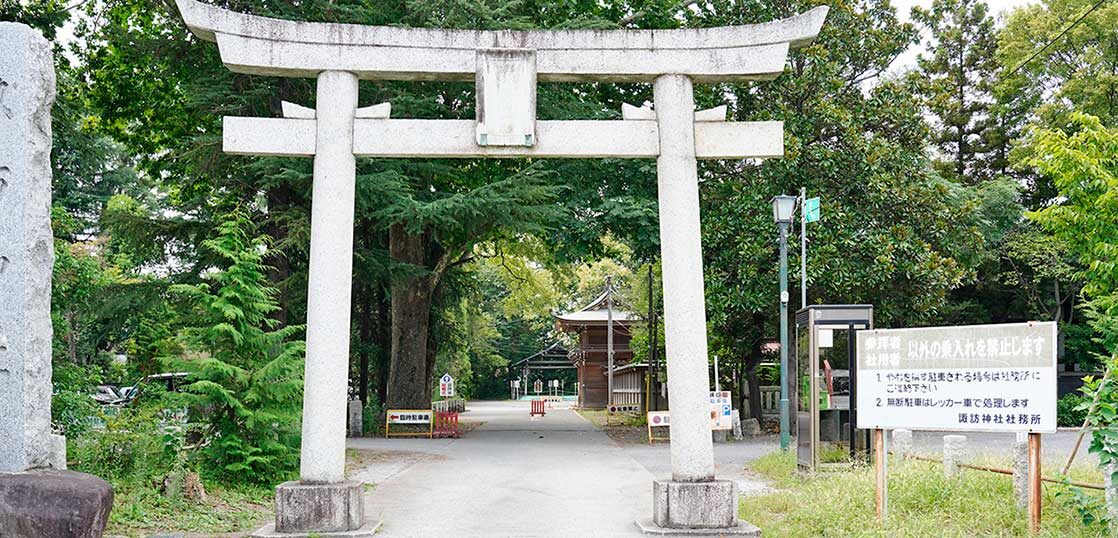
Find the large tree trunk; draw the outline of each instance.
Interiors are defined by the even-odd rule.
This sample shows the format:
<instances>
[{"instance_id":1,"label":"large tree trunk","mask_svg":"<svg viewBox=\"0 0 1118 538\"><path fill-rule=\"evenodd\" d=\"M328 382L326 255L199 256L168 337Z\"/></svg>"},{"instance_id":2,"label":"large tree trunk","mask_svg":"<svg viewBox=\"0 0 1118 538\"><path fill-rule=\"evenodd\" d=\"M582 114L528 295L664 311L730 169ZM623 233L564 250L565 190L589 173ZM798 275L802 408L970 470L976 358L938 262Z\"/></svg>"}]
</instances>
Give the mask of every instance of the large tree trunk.
<instances>
[{"instance_id":1,"label":"large tree trunk","mask_svg":"<svg viewBox=\"0 0 1118 538\"><path fill-rule=\"evenodd\" d=\"M744 358L745 374L749 397L749 418L757 418L759 422L762 416L761 395L759 379L757 373L757 368L761 362L761 354L750 350Z\"/></svg>"},{"instance_id":2,"label":"large tree trunk","mask_svg":"<svg viewBox=\"0 0 1118 538\"><path fill-rule=\"evenodd\" d=\"M433 337L429 336L427 340L427 346L425 370L425 377L428 394L429 396L433 390L436 375L434 370L438 350L437 339Z\"/></svg>"},{"instance_id":3,"label":"large tree trunk","mask_svg":"<svg viewBox=\"0 0 1118 538\"><path fill-rule=\"evenodd\" d=\"M391 360L391 334L390 301L382 289L377 298L378 311L376 337L377 355L377 389L378 401L383 405L387 400L387 391L389 375L389 367Z\"/></svg>"},{"instance_id":4,"label":"large tree trunk","mask_svg":"<svg viewBox=\"0 0 1118 538\"><path fill-rule=\"evenodd\" d=\"M358 377L358 396L364 406L369 403L370 350L373 344L372 339L373 328L372 323L372 310L374 306L375 296L372 285L366 283L362 296L360 317L359 334L361 345L359 356Z\"/></svg>"},{"instance_id":5,"label":"large tree trunk","mask_svg":"<svg viewBox=\"0 0 1118 538\"><path fill-rule=\"evenodd\" d=\"M762 348L764 340L763 336L765 324L762 316L755 314L752 316L753 332L756 336L746 353L743 361L747 386L749 395L750 418L756 418L760 424L762 417L761 395L759 378L757 374L757 369L763 358Z\"/></svg>"},{"instance_id":6,"label":"large tree trunk","mask_svg":"<svg viewBox=\"0 0 1118 538\"><path fill-rule=\"evenodd\" d=\"M292 273L292 269L290 261L286 254L275 248L270 248L264 262L270 267L268 274L268 281L280 291L276 299L280 308L269 314L270 318L277 320L281 325L287 325L290 306L290 301L288 281ZM278 244L285 240L288 234L288 229L286 225L282 225L280 219L274 218L277 214L288 209L292 202L293 193L289 184L283 183L267 192L268 211L272 218L267 219L264 229L265 233L273 240L273 244Z\"/></svg>"},{"instance_id":7,"label":"large tree trunk","mask_svg":"<svg viewBox=\"0 0 1118 538\"><path fill-rule=\"evenodd\" d=\"M387 408L429 408L431 401L431 393L428 382L430 373L428 354L430 316L432 301L432 278L428 275L395 279L392 286L391 311L392 318L391 355L387 393ZM414 235L407 233L402 225L393 225L390 230L389 239L390 254L395 260L425 268L427 240L426 234Z\"/></svg>"}]
</instances>

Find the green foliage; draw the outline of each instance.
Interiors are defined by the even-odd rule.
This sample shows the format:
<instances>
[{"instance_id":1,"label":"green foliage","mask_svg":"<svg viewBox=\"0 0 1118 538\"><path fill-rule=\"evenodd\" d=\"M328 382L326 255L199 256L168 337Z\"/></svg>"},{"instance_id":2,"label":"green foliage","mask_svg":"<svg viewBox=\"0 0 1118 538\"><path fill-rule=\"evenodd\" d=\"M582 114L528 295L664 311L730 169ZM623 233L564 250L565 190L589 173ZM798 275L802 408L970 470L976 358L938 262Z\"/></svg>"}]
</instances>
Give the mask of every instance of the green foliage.
<instances>
[{"instance_id":1,"label":"green foliage","mask_svg":"<svg viewBox=\"0 0 1118 538\"><path fill-rule=\"evenodd\" d=\"M1087 415L1087 408L1091 401L1083 395L1073 393L1069 393L1058 399L1057 404L1057 420L1058 426L1065 427L1081 427Z\"/></svg>"},{"instance_id":2,"label":"green foliage","mask_svg":"<svg viewBox=\"0 0 1118 538\"><path fill-rule=\"evenodd\" d=\"M214 476L238 482L276 482L289 476L296 467L301 408L303 343L294 339L303 328L293 325L275 329L278 322L266 316L276 310L275 289L267 284L267 268L262 262L267 244L265 237L252 235L252 225L245 213L233 211L220 226L218 236L203 243L227 262L224 268L207 275L212 284L183 285L172 288L193 306L192 325L182 331L181 336L191 359L176 362L191 373L190 384L183 387L185 399L193 408L192 420L205 421L208 427L200 461L204 470Z\"/></svg>"},{"instance_id":3,"label":"green foliage","mask_svg":"<svg viewBox=\"0 0 1118 538\"><path fill-rule=\"evenodd\" d=\"M885 80L869 89L862 82L880 77L891 62L917 39L916 29L900 21L887 3L874 1L834 5L816 43L792 55L790 68L776 81L715 88L733 93L731 117L740 120L784 119L786 157L756 165L740 163L702 163L703 243L711 353L742 364L760 362L763 344L778 335L778 230L771 217L770 200L774 194L796 194L802 186L822 200L822 221L809 225L808 295L811 303L873 303L878 326L911 326L935 320L949 309L950 292L970 280L987 247L983 232L1002 226L1004 205L1014 194L1004 183L985 191L944 180L934 170L927 154L927 131L918 102L903 81ZM757 21L809 8L809 2L794 2L778 11L728 1L700 11L699 20L704 25ZM796 225L789 239L792 305L798 305L799 229ZM717 91L706 97L719 105L725 96Z\"/></svg>"},{"instance_id":4,"label":"green foliage","mask_svg":"<svg viewBox=\"0 0 1118 538\"><path fill-rule=\"evenodd\" d=\"M369 401L365 403L362 414L363 430L367 435L373 435L383 431L383 416L384 408L374 392L369 394Z\"/></svg>"},{"instance_id":5,"label":"green foliage","mask_svg":"<svg viewBox=\"0 0 1118 538\"><path fill-rule=\"evenodd\" d=\"M74 439L84 436L90 429L94 420L101 416L100 407L91 397L94 387L101 382L99 368L79 366L65 361L54 361L52 368L53 393L51 403L52 427L67 438Z\"/></svg>"},{"instance_id":6,"label":"green foliage","mask_svg":"<svg viewBox=\"0 0 1118 538\"><path fill-rule=\"evenodd\" d=\"M1029 163L1051 179L1062 201L1029 215L1066 244L1083 268L1079 275L1083 282L1083 293L1087 299L1085 308L1098 340L1110 355L1103 378L1086 378L1082 391L1087 400L1075 408L1087 412L1086 424L1092 427L1092 440L1089 451L1098 457L1102 469L1118 464L1118 388L1115 384L1118 373L1118 243L1118 142L1118 129L1104 127L1098 118L1073 111L1069 124L1062 129L1035 129L1028 139ZM1107 483L1116 477L1106 476Z\"/></svg>"},{"instance_id":7,"label":"green foliage","mask_svg":"<svg viewBox=\"0 0 1118 538\"><path fill-rule=\"evenodd\" d=\"M1063 124L1071 113L1076 110L1097 116L1104 124L1113 126L1118 119L1118 69L1118 42L1114 39L1113 30L1118 24L1118 4L1105 2L1047 49L1030 61L1025 62L1040 46L1056 37L1073 21L1082 16L1097 2L1093 0L1044 0L1018 9L1010 13L998 38L998 58L1005 67L1014 69L1019 67L1017 93L1037 100L1044 96L1043 102L1035 103L1043 125L1053 127Z\"/></svg>"},{"instance_id":8,"label":"green foliage","mask_svg":"<svg viewBox=\"0 0 1118 538\"><path fill-rule=\"evenodd\" d=\"M10 21L23 23L39 30L49 39L54 40L58 28L62 26L69 18L69 13L66 0L6 0L0 3L0 21Z\"/></svg>"},{"instance_id":9,"label":"green foliage","mask_svg":"<svg viewBox=\"0 0 1118 538\"><path fill-rule=\"evenodd\" d=\"M1062 481L1062 487L1057 487L1055 491L1057 500L1062 504L1075 510L1084 526L1090 526L1106 522L1102 515L1105 510L1104 499L1086 492L1083 488L1072 485L1070 479L1066 477Z\"/></svg>"},{"instance_id":10,"label":"green foliage","mask_svg":"<svg viewBox=\"0 0 1118 538\"><path fill-rule=\"evenodd\" d=\"M913 19L930 33L929 51L918 59L919 70L911 74L913 86L924 100L924 106L934 119L932 127L932 141L946 158L937 162L937 169L943 177L962 183L973 184L992 179L1008 165L1001 151L1001 162L987 162L998 158L997 141L1007 142L1004 137L997 136L997 118L991 116L992 91L997 69L994 22L988 11L986 3L980 0L935 0L928 9L917 7L912 10Z\"/></svg>"},{"instance_id":11,"label":"green foliage","mask_svg":"<svg viewBox=\"0 0 1118 538\"><path fill-rule=\"evenodd\" d=\"M1118 353L1118 159L1118 128L1107 128L1095 117L1073 112L1070 124L1061 129L1036 129L1030 135L1027 146L1031 156L1027 162L1052 179L1063 201L1029 215L1065 243L1083 267L1080 275L1084 282L1083 292L1089 300L1085 305L1092 324L1109 354Z\"/></svg>"},{"instance_id":12,"label":"green foliage","mask_svg":"<svg viewBox=\"0 0 1118 538\"><path fill-rule=\"evenodd\" d=\"M206 485L207 502L171 497L151 485L130 484L114 484L114 504L109 516L109 524L105 534L116 536L149 536L155 533L165 533L172 530L184 530L191 534L208 536L243 533L247 529L255 528L271 517L274 490L271 486L249 485L232 485L215 482Z\"/></svg>"},{"instance_id":13,"label":"green foliage","mask_svg":"<svg viewBox=\"0 0 1118 538\"><path fill-rule=\"evenodd\" d=\"M113 413L104 415L104 427L77 438L68 439L68 459L72 461L74 470L91 473L115 483L151 484L161 482L173 465L172 457L164 450L164 433L161 422L162 409L156 405L116 408Z\"/></svg>"}]
</instances>

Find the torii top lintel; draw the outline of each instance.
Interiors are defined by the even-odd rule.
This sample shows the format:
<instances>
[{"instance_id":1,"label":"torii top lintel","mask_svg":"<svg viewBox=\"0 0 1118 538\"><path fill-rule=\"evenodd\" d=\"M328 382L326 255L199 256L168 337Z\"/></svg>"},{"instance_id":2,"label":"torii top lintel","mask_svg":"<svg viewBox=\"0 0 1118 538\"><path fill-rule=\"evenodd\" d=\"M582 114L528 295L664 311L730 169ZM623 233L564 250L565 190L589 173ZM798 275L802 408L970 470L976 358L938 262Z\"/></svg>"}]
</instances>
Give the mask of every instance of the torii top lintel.
<instances>
[{"instance_id":1,"label":"torii top lintel","mask_svg":"<svg viewBox=\"0 0 1118 538\"><path fill-rule=\"evenodd\" d=\"M364 79L399 80L473 80L477 71L477 51L490 48L535 50L537 75L539 81L579 81L648 82L663 74L682 74L700 82L773 79L781 73L789 50L809 44L819 33L829 8L822 6L789 18L760 24L699 29L639 30L480 31L409 28L289 21L238 13L192 0L175 0L184 20L194 35L217 43L224 63L234 72L275 76L312 77L325 70L349 71Z\"/></svg>"}]
</instances>

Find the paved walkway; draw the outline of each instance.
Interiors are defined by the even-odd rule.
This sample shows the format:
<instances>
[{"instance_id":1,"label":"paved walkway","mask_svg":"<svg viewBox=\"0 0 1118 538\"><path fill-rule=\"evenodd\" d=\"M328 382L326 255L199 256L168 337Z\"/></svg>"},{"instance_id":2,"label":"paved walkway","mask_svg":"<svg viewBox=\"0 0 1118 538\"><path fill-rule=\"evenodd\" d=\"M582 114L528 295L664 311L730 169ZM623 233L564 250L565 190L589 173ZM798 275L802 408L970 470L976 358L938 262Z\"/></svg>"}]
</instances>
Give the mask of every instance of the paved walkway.
<instances>
[{"instance_id":1,"label":"paved walkway","mask_svg":"<svg viewBox=\"0 0 1118 538\"><path fill-rule=\"evenodd\" d=\"M633 520L651 513L651 486L653 474L587 421L568 409L549 410L546 417L530 420L528 402L472 402L463 419L484 423L462 439L452 440L351 438L349 447L385 451L384 459L352 474L354 478L377 484L367 497L367 513L385 521L379 537L489 536L639 536Z\"/></svg>"},{"instance_id":2,"label":"paved walkway","mask_svg":"<svg viewBox=\"0 0 1118 538\"><path fill-rule=\"evenodd\" d=\"M529 402L471 402L462 420L482 424L461 439L349 439L349 448L371 450L370 463L350 475L373 486L366 497L368 516L384 520L380 536L392 537L639 536L633 521L651 515L651 482L657 478L670 478L670 455L667 443L620 445L570 409L550 409L545 417L529 418ZM772 436L715 446L716 476L737 481L744 494L761 492L766 486L744 472L745 463L778 448L778 438ZM1008 454L1014 436L1007 434L973 434L968 435L973 456ZM1045 436L1044 451L1049 462L1065 457L1075 439L1074 431ZM914 437L917 451L937 456L942 444L942 433L918 432Z\"/></svg>"}]
</instances>

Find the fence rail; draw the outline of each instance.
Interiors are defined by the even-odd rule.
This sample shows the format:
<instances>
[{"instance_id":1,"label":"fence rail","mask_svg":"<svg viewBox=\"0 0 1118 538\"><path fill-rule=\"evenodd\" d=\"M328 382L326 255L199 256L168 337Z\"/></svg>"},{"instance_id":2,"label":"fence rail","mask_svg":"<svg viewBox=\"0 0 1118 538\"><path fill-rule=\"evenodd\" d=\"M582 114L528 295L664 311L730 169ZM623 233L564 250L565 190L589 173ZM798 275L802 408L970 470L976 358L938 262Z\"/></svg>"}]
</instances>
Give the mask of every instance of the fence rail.
<instances>
[{"instance_id":1,"label":"fence rail","mask_svg":"<svg viewBox=\"0 0 1118 538\"><path fill-rule=\"evenodd\" d=\"M432 410L436 412L441 412L445 413L454 412L465 412L465 399L447 399L442 401L432 402Z\"/></svg>"},{"instance_id":2,"label":"fence rail","mask_svg":"<svg viewBox=\"0 0 1118 538\"><path fill-rule=\"evenodd\" d=\"M774 416L779 415L780 386L760 386L761 408L762 416Z\"/></svg>"}]
</instances>

